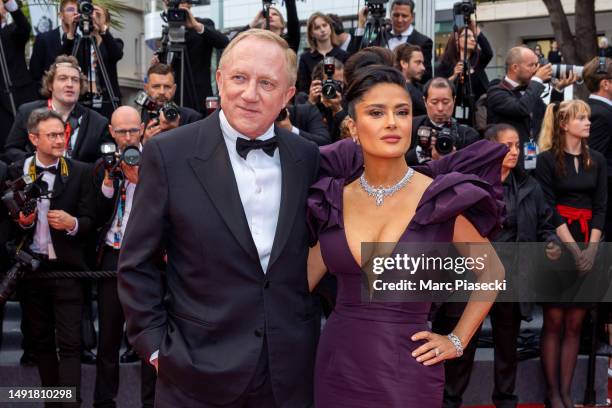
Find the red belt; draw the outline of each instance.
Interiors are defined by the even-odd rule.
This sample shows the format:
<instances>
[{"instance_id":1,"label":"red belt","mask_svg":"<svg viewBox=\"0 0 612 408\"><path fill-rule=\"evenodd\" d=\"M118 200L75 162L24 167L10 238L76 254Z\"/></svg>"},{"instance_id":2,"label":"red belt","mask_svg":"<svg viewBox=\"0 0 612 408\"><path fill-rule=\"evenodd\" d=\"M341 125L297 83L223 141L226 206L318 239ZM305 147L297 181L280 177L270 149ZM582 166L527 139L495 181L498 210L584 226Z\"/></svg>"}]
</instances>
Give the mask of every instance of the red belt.
<instances>
[{"instance_id":1,"label":"red belt","mask_svg":"<svg viewBox=\"0 0 612 408\"><path fill-rule=\"evenodd\" d=\"M570 224L574 221L578 221L580 224L581 231L585 236L585 243L589 243L589 228L588 223L592 218L592 209L585 209L577 208L561 205L557 205L556 207L559 214L567 220L568 224Z\"/></svg>"}]
</instances>

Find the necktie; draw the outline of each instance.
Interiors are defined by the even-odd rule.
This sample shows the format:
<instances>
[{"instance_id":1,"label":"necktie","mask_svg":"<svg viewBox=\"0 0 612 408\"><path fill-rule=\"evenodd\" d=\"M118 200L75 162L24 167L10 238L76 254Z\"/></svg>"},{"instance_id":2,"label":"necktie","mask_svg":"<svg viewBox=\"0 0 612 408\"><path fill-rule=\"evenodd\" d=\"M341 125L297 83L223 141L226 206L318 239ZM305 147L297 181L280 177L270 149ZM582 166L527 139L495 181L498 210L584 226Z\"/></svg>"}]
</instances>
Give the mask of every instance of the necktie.
<instances>
[{"instance_id":1,"label":"necktie","mask_svg":"<svg viewBox=\"0 0 612 408\"><path fill-rule=\"evenodd\" d=\"M265 141L255 140L248 140L241 138L237 138L236 143L236 148L237 152L242 158L246 160L247 155L251 150L262 149L265 153L271 157L274 155L274 152L277 147L277 141L276 137L273 137Z\"/></svg>"},{"instance_id":2,"label":"necktie","mask_svg":"<svg viewBox=\"0 0 612 408\"><path fill-rule=\"evenodd\" d=\"M37 166L36 167L36 173L38 174L42 174L43 172L47 172L53 174L57 174L57 166L47 167L48 168Z\"/></svg>"}]
</instances>

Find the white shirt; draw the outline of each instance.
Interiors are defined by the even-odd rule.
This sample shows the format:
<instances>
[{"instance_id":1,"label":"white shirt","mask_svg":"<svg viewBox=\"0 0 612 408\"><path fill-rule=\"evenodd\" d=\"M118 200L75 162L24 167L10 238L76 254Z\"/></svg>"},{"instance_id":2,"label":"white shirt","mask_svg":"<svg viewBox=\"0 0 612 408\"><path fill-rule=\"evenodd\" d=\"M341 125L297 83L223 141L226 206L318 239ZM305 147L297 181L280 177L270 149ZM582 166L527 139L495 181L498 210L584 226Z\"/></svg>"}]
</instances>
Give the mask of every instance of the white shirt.
<instances>
[{"instance_id":1,"label":"white shirt","mask_svg":"<svg viewBox=\"0 0 612 408\"><path fill-rule=\"evenodd\" d=\"M598 95L591 94L589 97L591 99L602 101L610 106L612 106L612 100L609 99Z\"/></svg>"},{"instance_id":2,"label":"white shirt","mask_svg":"<svg viewBox=\"0 0 612 408\"><path fill-rule=\"evenodd\" d=\"M512 80L507 76L505 76L504 80L510 84L514 88L516 88L520 86L521 85L517 82L513 80ZM533 76L531 79L532 80L540 83L543 84L543 82L541 78ZM525 91L521 91L521 94L525 93L523 92Z\"/></svg>"},{"instance_id":3,"label":"white shirt","mask_svg":"<svg viewBox=\"0 0 612 408\"><path fill-rule=\"evenodd\" d=\"M46 255L52 260L57 258L53 245L50 233L50 229L47 218L50 207L50 200L47 198L38 199L37 206L37 216L35 224L35 230L32 243L29 248L34 253ZM37 174L37 177L41 177L47 183L49 193L53 190L56 175L48 172L42 172L42 174ZM24 175L29 174L29 168L31 163L35 156L25 159L23 170ZM59 166L59 159L54 165L48 166L42 165L36 157L36 165L40 167L45 167L47 168ZM75 235L78 231L78 218L74 230L68 232L69 235Z\"/></svg>"},{"instance_id":4,"label":"white shirt","mask_svg":"<svg viewBox=\"0 0 612 408\"><path fill-rule=\"evenodd\" d=\"M266 273L276 231L280 206L282 176L279 149L275 150L273 157L268 156L262 149L249 151L245 161L236 151L236 141L238 137L249 140L246 136L242 135L230 125L221 109L220 114L220 125L238 188L240 197L245 214L259 257L263 271ZM272 124L267 131L256 139L258 140L267 140L274 137L274 127Z\"/></svg>"},{"instance_id":5,"label":"white shirt","mask_svg":"<svg viewBox=\"0 0 612 408\"><path fill-rule=\"evenodd\" d=\"M353 35L349 34L348 33L347 38L340 46L341 49L345 51L347 51L351 41Z\"/></svg>"},{"instance_id":6,"label":"white shirt","mask_svg":"<svg viewBox=\"0 0 612 408\"><path fill-rule=\"evenodd\" d=\"M131 212L134 193L136 186L137 185L126 180L125 179L126 197L121 226L117 226L119 216L118 211L116 212L111 225L106 235L105 240L106 245L114 248L115 234L118 233L119 239L119 249L121 246L122 240L125 233L126 226ZM108 187L102 183L101 191L106 198L112 198L114 194L114 187L112 186Z\"/></svg>"},{"instance_id":7,"label":"white shirt","mask_svg":"<svg viewBox=\"0 0 612 408\"><path fill-rule=\"evenodd\" d=\"M392 29L390 36L388 40L388 47L391 51L392 50L401 44L406 43L408 37L412 34L414 30L414 26L410 25L408 29L401 33L401 38L397 38L399 34L395 33Z\"/></svg>"}]
</instances>

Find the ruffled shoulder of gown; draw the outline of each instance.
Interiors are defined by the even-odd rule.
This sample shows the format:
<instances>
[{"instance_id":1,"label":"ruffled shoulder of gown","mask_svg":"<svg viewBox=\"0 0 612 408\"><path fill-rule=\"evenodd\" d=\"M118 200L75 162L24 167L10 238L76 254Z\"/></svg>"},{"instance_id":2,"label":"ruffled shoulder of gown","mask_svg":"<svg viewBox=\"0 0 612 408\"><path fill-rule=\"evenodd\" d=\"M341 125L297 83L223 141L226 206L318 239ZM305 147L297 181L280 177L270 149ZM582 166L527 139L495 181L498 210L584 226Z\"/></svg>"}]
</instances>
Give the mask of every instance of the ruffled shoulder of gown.
<instances>
[{"instance_id":1,"label":"ruffled shoulder of gown","mask_svg":"<svg viewBox=\"0 0 612 408\"><path fill-rule=\"evenodd\" d=\"M489 236L501 227L504 212L503 191L501 180L501 165L508 148L503 145L487 141L479 141L439 160L430 162L423 166L414 167L415 170L434 179L421 198L411 225L417 229L431 224L442 223L462 214L474 225L482 236ZM316 242L320 232L333 227L343 228L342 205L343 188L361 175L363 171L363 159L361 148L350 139L345 139L330 145L322 147L318 180L310 188L307 203L307 217L312 243Z\"/></svg>"},{"instance_id":2,"label":"ruffled shoulder of gown","mask_svg":"<svg viewBox=\"0 0 612 408\"><path fill-rule=\"evenodd\" d=\"M481 140L439 160L429 162L425 165L413 167L419 172L434 179L424 193L412 221L416 228L447 221L459 215L465 216L475 227L482 236L490 236L501 228L505 210L503 195L503 187L501 181L501 166L508 149L502 144Z\"/></svg>"},{"instance_id":3,"label":"ruffled shoulder of gown","mask_svg":"<svg viewBox=\"0 0 612 408\"><path fill-rule=\"evenodd\" d=\"M307 203L307 219L312 242L316 242L321 231L338 226L343 228L342 209L343 189L345 185L350 183L359 177L363 171L363 158L361 149L352 139L348 138L320 148L320 165L318 179L310 188Z\"/></svg>"}]
</instances>

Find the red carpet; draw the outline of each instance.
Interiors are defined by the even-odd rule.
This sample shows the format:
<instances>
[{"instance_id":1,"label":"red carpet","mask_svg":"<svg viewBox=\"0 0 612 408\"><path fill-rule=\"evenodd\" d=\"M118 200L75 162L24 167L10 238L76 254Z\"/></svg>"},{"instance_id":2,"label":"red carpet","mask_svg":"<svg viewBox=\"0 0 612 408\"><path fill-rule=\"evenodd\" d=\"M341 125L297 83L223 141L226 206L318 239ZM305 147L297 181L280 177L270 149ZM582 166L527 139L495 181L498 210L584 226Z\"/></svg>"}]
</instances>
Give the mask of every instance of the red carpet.
<instances>
[{"instance_id":1,"label":"red carpet","mask_svg":"<svg viewBox=\"0 0 612 408\"><path fill-rule=\"evenodd\" d=\"M520 404L519 403L518 408L542 408L545 406L542 404ZM612 380L610 377L608 380L608 397L611 401L612 399ZM493 404L490 406L472 406L468 408L494 408Z\"/></svg>"}]
</instances>

